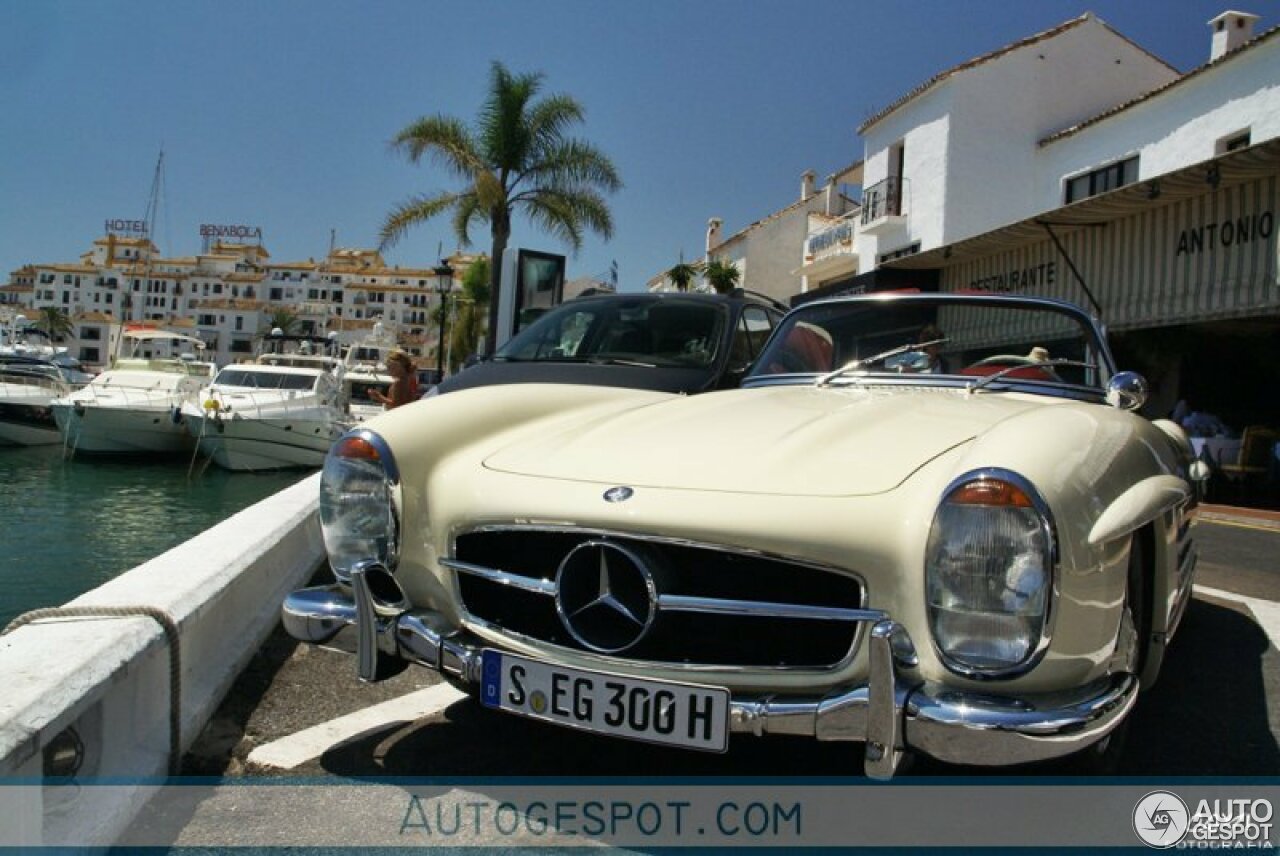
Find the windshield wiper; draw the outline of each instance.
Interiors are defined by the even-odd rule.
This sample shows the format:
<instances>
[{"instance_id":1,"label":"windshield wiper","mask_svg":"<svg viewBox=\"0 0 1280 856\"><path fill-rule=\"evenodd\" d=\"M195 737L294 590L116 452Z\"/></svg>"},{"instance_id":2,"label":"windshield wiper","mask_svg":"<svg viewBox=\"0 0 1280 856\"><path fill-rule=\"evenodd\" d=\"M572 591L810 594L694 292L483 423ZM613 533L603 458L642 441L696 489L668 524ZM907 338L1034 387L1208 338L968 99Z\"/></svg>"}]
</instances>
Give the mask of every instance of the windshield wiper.
<instances>
[{"instance_id":1,"label":"windshield wiper","mask_svg":"<svg viewBox=\"0 0 1280 856\"><path fill-rule=\"evenodd\" d=\"M899 346L863 359L855 359L841 367L818 378L815 382L815 387L827 386L833 380L847 373L889 358L914 350L920 350L926 347L942 344L950 340L944 337L927 341Z\"/></svg>"},{"instance_id":2,"label":"windshield wiper","mask_svg":"<svg viewBox=\"0 0 1280 856\"><path fill-rule=\"evenodd\" d=\"M1050 359L1041 361L1030 361L1020 364L1008 366L993 373L982 377L968 384L966 390L970 393L977 392L993 382L1019 370L1042 368L1051 368L1057 366L1075 367L1096 370L1097 364L1067 359ZM1060 378L1056 378L1056 373L1049 372L1050 376L1040 380L1063 382Z\"/></svg>"},{"instance_id":3,"label":"windshield wiper","mask_svg":"<svg viewBox=\"0 0 1280 856\"><path fill-rule=\"evenodd\" d=\"M635 360L614 357L600 356L595 356L588 359L591 364L600 365L614 365L653 368L657 367L655 363L646 362Z\"/></svg>"}]
</instances>

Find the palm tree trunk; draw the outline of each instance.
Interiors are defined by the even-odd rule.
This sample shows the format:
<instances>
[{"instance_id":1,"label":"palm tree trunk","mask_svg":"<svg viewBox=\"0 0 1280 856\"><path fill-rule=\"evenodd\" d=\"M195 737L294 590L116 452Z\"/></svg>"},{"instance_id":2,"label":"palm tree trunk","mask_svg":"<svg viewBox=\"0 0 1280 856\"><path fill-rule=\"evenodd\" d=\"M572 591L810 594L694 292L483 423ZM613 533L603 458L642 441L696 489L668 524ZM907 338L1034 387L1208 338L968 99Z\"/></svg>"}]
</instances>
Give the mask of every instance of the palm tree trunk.
<instances>
[{"instance_id":1,"label":"palm tree trunk","mask_svg":"<svg viewBox=\"0 0 1280 856\"><path fill-rule=\"evenodd\" d=\"M489 323L486 339L485 355L490 358L496 351L497 343L499 310L502 298L500 291L500 285L502 266L502 259L510 237L510 215L506 212L495 212L491 217L491 233L490 284Z\"/></svg>"}]
</instances>

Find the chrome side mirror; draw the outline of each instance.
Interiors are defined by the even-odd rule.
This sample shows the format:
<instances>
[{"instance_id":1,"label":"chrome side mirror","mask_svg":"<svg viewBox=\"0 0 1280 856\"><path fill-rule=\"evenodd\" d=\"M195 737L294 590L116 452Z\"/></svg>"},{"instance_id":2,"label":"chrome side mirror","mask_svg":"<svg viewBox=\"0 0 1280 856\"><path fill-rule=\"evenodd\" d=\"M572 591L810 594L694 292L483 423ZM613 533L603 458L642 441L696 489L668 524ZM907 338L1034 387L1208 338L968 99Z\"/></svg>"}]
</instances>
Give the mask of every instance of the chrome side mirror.
<instances>
[{"instance_id":1,"label":"chrome side mirror","mask_svg":"<svg viewBox=\"0 0 1280 856\"><path fill-rule=\"evenodd\" d=\"M1148 387L1144 377L1138 373L1127 371L1116 373L1108 382L1106 392L1106 400L1112 406L1122 410L1129 411L1137 410L1146 403L1148 396Z\"/></svg>"}]
</instances>

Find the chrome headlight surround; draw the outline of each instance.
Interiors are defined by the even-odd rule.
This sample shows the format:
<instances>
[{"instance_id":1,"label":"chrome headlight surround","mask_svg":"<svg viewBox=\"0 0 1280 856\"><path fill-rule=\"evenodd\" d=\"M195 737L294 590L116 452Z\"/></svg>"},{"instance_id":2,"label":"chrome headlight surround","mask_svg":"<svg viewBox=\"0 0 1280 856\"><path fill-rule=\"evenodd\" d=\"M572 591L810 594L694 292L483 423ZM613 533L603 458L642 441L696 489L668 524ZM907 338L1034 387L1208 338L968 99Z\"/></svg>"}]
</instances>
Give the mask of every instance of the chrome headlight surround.
<instances>
[{"instance_id":1,"label":"chrome headlight surround","mask_svg":"<svg viewBox=\"0 0 1280 856\"><path fill-rule=\"evenodd\" d=\"M400 474L388 444L381 436L368 429L361 428L349 432L335 441L326 457L320 483L319 518L325 546L333 573L342 581L349 582L353 568L362 563L375 562L394 572L399 558L401 530L398 507Z\"/></svg>"},{"instance_id":2,"label":"chrome headlight surround","mask_svg":"<svg viewBox=\"0 0 1280 856\"><path fill-rule=\"evenodd\" d=\"M926 605L934 648L945 667L956 674L973 679L1008 679L1026 673L1040 661L1049 645L1059 581L1056 530L1048 505L1027 479L1009 470L990 468L965 473L947 486L934 515L925 552Z\"/></svg>"}]
</instances>

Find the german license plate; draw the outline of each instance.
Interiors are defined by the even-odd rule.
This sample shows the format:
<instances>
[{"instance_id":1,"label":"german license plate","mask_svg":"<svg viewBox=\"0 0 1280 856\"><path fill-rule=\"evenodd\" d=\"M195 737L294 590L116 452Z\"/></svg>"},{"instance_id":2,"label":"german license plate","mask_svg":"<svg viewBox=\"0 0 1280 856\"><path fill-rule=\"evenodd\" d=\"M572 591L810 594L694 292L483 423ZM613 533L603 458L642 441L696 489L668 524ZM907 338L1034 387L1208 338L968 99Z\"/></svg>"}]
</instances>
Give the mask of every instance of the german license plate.
<instances>
[{"instance_id":1,"label":"german license plate","mask_svg":"<svg viewBox=\"0 0 1280 856\"><path fill-rule=\"evenodd\" d=\"M724 752L727 748L730 697L727 689L636 678L551 665L516 655L486 649L482 656L481 702L486 706L590 732L700 750Z\"/></svg>"}]
</instances>

